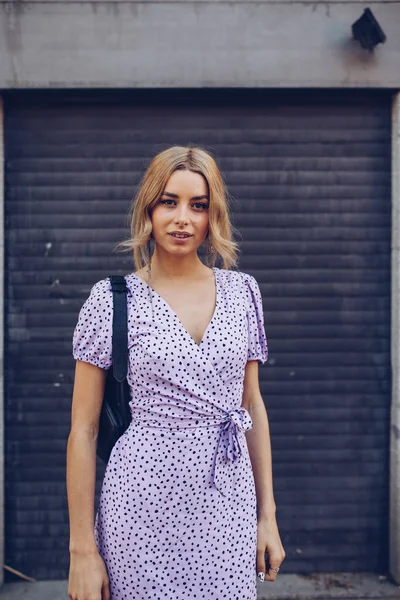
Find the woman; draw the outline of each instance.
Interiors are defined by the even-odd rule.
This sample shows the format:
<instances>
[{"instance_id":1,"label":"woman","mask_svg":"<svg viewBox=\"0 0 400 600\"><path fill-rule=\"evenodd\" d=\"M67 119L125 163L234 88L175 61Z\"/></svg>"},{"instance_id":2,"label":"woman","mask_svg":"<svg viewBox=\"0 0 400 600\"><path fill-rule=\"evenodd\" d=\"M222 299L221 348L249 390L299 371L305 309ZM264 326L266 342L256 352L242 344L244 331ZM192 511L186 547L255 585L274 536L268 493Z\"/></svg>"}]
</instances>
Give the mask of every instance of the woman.
<instances>
[{"instance_id":1,"label":"woman","mask_svg":"<svg viewBox=\"0 0 400 600\"><path fill-rule=\"evenodd\" d=\"M213 157L201 148L174 146L156 155L147 169L132 207L131 239L121 245L134 251L136 271L127 276L129 371L132 423L113 448L104 476L98 511L94 520L96 436L106 373L112 363L112 291L108 277L97 282L81 309L73 338L73 357L77 360L72 405L72 423L67 452L67 481L70 523L70 552L69 597L73 600L162 600L256 600L256 573L260 580L274 581L285 556L277 527L272 484L271 452L268 420L258 383L258 364L266 362L268 355L260 290L253 276L230 268L236 264L237 244L233 241L224 182ZM206 241L209 267L200 260L197 250ZM214 267L218 254L225 268ZM149 240L154 241L154 252L150 257Z\"/></svg>"}]
</instances>

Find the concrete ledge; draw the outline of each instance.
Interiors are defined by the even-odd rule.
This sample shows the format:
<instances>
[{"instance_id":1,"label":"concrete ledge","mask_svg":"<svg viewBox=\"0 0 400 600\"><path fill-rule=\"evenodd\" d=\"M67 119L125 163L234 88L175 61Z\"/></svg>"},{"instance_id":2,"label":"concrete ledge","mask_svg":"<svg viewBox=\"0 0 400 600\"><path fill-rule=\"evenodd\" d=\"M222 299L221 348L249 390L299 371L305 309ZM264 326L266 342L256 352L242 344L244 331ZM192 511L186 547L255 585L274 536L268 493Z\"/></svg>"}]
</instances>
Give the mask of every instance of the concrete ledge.
<instances>
[{"instance_id":1,"label":"concrete ledge","mask_svg":"<svg viewBox=\"0 0 400 600\"><path fill-rule=\"evenodd\" d=\"M363 573L320 573L307 575L280 575L274 583L268 582L258 583L258 600L330 600L347 598L361 600L377 600L383 598L390 600L400 600L400 587L377 574ZM0 592L0 600L68 600L68 581L45 581L34 583L9 583L4 585Z\"/></svg>"},{"instance_id":2,"label":"concrete ledge","mask_svg":"<svg viewBox=\"0 0 400 600\"><path fill-rule=\"evenodd\" d=\"M384 576L374 573L320 573L305 575L289 574L280 576L273 584L266 582L258 585L258 600L323 600L327 599L331 600L348 598L360 600L376 600L380 598L400 600L400 586L391 582Z\"/></svg>"},{"instance_id":3,"label":"concrete ledge","mask_svg":"<svg viewBox=\"0 0 400 600\"><path fill-rule=\"evenodd\" d=\"M77 1L36 2L0 2L0 89L65 88L199 88L203 87L300 88L400 88L400 69L399 4L389 1L369 2L370 7L387 36L387 42L370 53L352 38L351 24L363 14L363 4L358 0L326 3L310 2L208 1L204 2L110 1L99 2Z\"/></svg>"}]
</instances>

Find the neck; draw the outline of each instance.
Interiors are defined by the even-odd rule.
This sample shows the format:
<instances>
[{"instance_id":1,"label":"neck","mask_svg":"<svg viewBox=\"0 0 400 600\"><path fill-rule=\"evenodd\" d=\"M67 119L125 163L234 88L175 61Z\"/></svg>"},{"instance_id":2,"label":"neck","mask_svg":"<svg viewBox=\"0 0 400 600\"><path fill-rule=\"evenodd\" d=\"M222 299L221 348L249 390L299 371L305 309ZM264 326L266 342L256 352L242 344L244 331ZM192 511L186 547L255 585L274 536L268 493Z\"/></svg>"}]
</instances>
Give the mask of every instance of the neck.
<instances>
[{"instance_id":1,"label":"neck","mask_svg":"<svg viewBox=\"0 0 400 600\"><path fill-rule=\"evenodd\" d=\"M153 280L158 280L163 279L174 280L189 279L202 274L207 268L199 258L197 252L186 256L170 256L172 255L159 252L156 247L151 260L151 276Z\"/></svg>"}]
</instances>

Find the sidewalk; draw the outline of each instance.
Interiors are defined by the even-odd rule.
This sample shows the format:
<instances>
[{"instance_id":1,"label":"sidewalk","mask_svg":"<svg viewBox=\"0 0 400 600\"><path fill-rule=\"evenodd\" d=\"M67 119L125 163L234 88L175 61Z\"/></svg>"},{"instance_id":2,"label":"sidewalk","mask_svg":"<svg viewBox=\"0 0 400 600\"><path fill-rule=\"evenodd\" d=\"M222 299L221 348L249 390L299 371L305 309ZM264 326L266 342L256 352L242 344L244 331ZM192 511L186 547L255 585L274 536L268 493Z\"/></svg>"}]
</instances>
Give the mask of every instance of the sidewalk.
<instances>
[{"instance_id":1,"label":"sidewalk","mask_svg":"<svg viewBox=\"0 0 400 600\"><path fill-rule=\"evenodd\" d=\"M268 582L258 583L258 600L341 600L347 598L354 600L376 600L380 599L391 600L400 600L400 586L389 582L385 577L368 573L325 573L327 574L299 575L281 574L274 583ZM27 582L5 584L0 591L0 600L68 600L67 587L67 581L45 581L34 583L25 583Z\"/></svg>"}]
</instances>

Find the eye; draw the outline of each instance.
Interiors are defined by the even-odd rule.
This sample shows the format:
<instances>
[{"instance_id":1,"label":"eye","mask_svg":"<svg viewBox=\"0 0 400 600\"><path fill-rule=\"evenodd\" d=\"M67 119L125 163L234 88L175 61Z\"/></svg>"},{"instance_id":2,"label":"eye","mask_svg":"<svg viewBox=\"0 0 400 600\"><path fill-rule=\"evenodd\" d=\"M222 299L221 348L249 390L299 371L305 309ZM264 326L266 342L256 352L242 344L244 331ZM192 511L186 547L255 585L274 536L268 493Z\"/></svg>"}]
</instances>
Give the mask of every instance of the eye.
<instances>
[{"instance_id":1,"label":"eye","mask_svg":"<svg viewBox=\"0 0 400 600\"><path fill-rule=\"evenodd\" d=\"M166 203L173 202L175 201L171 199L170 199L161 199L158 201L162 204L169 205Z\"/></svg>"},{"instance_id":2,"label":"eye","mask_svg":"<svg viewBox=\"0 0 400 600\"><path fill-rule=\"evenodd\" d=\"M197 206L198 207L202 210L204 210L208 208L208 204L200 202L198 202L193 205L193 206Z\"/></svg>"}]
</instances>

